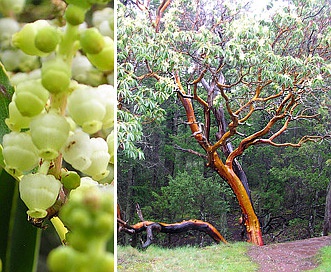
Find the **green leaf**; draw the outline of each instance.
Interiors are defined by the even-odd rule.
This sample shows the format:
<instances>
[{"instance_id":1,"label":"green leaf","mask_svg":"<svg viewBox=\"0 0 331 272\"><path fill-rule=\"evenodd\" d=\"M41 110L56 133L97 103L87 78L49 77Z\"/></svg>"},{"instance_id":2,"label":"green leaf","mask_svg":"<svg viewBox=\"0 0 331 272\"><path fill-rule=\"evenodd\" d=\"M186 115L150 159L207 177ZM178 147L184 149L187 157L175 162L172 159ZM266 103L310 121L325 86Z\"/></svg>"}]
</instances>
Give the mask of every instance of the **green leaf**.
<instances>
[{"instance_id":1,"label":"green leaf","mask_svg":"<svg viewBox=\"0 0 331 272\"><path fill-rule=\"evenodd\" d=\"M41 230L31 225L27 220L26 210L27 209L22 201L19 197L17 181L6 172L2 171L0 175L0 225L0 255L3 265L3 272L9 272L13 271L18 272L23 272L36 271L40 240Z\"/></svg>"},{"instance_id":2,"label":"green leaf","mask_svg":"<svg viewBox=\"0 0 331 272\"><path fill-rule=\"evenodd\" d=\"M14 88L11 84L6 71L2 63L0 63L0 141L2 144L2 139L5 134L9 132L9 130L5 123L5 119L8 118L9 113L8 110L8 106L11 100L11 98L14 92Z\"/></svg>"}]
</instances>

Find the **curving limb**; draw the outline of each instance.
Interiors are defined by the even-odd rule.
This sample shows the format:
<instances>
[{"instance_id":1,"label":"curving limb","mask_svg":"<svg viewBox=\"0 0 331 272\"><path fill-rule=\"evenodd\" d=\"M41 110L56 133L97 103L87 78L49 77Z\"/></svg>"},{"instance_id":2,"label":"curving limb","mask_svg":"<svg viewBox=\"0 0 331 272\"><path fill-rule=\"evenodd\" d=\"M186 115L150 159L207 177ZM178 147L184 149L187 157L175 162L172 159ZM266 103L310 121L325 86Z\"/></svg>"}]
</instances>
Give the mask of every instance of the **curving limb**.
<instances>
[{"instance_id":1,"label":"curving limb","mask_svg":"<svg viewBox=\"0 0 331 272\"><path fill-rule=\"evenodd\" d=\"M191 230L196 230L207 234L217 243L223 242L224 243L228 243L225 239L215 227L211 224L207 222L199 220L191 220L183 221L179 223L169 223L171 224L166 223L149 221L145 221L137 223L133 225L129 225L118 217L117 221L120 226L120 230L119 231L127 233L131 235L137 234L146 231L147 235L147 238L145 242L142 242L142 247L146 248L153 243L153 232L159 232L173 234L185 232Z\"/></svg>"},{"instance_id":2,"label":"curving limb","mask_svg":"<svg viewBox=\"0 0 331 272\"><path fill-rule=\"evenodd\" d=\"M121 218L121 214L119 206L117 208L117 215L118 231L127 233L134 236L139 233L146 231L147 237L145 242L142 241L142 248L146 248L153 243L153 232L159 232L173 234L185 232L191 230L196 230L207 234L217 243L223 242L224 243L228 243L225 239L215 227L211 224L207 222L199 220L191 220L183 221L179 223L164 223L160 222L146 221L143 217L142 212L138 203L136 205L136 209L139 219L142 221L133 225L130 225ZM135 239L133 239L134 243L136 242Z\"/></svg>"}]
</instances>

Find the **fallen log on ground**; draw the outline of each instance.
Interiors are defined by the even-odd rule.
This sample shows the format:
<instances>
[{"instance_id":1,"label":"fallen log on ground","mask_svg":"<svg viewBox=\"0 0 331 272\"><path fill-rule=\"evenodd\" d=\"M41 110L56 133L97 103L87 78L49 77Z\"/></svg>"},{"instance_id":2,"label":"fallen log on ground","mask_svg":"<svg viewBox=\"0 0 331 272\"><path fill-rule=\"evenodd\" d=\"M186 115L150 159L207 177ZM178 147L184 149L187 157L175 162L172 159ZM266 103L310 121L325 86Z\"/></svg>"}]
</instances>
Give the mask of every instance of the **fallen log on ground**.
<instances>
[{"instance_id":1,"label":"fallen log on ground","mask_svg":"<svg viewBox=\"0 0 331 272\"><path fill-rule=\"evenodd\" d=\"M207 222L200 220L191 220L183 221L179 223L164 223L160 222L146 221L143 219L141 211L139 205L137 205L137 212L142 222L137 223L133 225L130 225L119 217L118 216L117 220L119 227L119 232L124 232L133 235L146 231L147 235L147 238L145 242L142 242L142 248L146 248L152 243L153 239L153 231L172 234L184 232L191 230L196 230L207 234L217 243L224 242L222 243L227 243L227 241L213 225Z\"/></svg>"}]
</instances>

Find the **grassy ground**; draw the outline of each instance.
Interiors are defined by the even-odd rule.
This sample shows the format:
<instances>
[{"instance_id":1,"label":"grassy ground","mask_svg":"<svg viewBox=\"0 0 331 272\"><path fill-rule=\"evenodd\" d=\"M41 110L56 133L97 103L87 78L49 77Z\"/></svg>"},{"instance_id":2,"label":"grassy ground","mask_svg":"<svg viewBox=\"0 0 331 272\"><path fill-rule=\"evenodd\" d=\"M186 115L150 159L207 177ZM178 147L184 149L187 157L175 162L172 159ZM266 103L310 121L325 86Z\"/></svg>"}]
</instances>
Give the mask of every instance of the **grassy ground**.
<instances>
[{"instance_id":1,"label":"grassy ground","mask_svg":"<svg viewBox=\"0 0 331 272\"><path fill-rule=\"evenodd\" d=\"M145 251L138 250L129 246L125 247L117 246L118 255L118 272L126 272L155 271L170 272L203 271L207 272L220 271L235 272L237 271L254 272L258 271L258 265L250 260L246 253L250 246L250 244L244 242L239 243L215 245L202 248L196 247L180 247L171 249L163 248L155 246L151 246ZM319 264L318 268L308 271L315 272L327 272L331 271L331 245L321 249L316 258Z\"/></svg>"},{"instance_id":2,"label":"grassy ground","mask_svg":"<svg viewBox=\"0 0 331 272\"><path fill-rule=\"evenodd\" d=\"M319 266L315 269L311 270L313 272L326 272L331 271L331 246L326 246L328 247L323 247L320 251L317 257L318 259Z\"/></svg>"},{"instance_id":3,"label":"grassy ground","mask_svg":"<svg viewBox=\"0 0 331 272\"><path fill-rule=\"evenodd\" d=\"M258 267L257 264L253 263L246 254L250 245L246 243L233 243L235 244L223 245L215 245L202 248L194 247L185 247L169 249L151 246L145 251L140 251L134 248L117 246L118 252L118 272L126 272L133 271L137 272L142 271L182 272L191 271L205 271L211 272L216 271L243 272L257 271Z\"/></svg>"}]
</instances>

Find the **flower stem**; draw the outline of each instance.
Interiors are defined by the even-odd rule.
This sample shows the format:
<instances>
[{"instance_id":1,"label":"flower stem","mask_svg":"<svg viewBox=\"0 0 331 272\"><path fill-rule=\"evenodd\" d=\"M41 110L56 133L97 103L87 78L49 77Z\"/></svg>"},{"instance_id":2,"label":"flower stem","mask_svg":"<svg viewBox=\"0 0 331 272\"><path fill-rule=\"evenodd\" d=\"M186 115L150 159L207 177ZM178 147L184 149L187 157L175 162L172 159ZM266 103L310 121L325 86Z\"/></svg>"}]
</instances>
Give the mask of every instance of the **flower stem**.
<instances>
[{"instance_id":1,"label":"flower stem","mask_svg":"<svg viewBox=\"0 0 331 272\"><path fill-rule=\"evenodd\" d=\"M56 109L62 115L66 114L65 113L66 106L67 100L67 93L65 92L61 92L63 93L53 94L51 96L51 109Z\"/></svg>"},{"instance_id":2,"label":"flower stem","mask_svg":"<svg viewBox=\"0 0 331 272\"><path fill-rule=\"evenodd\" d=\"M61 57L69 64L71 64L71 61L73 57L78 49L78 45L75 45L75 43L78 39L78 26L74 26L68 23L66 26L65 32L62 40L59 46L59 50L58 52Z\"/></svg>"}]
</instances>

